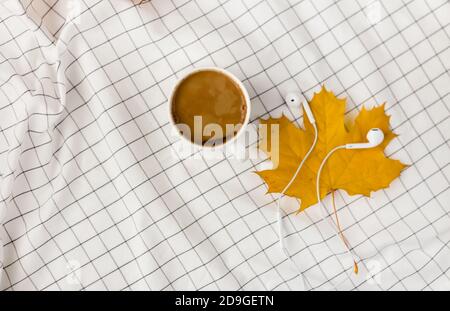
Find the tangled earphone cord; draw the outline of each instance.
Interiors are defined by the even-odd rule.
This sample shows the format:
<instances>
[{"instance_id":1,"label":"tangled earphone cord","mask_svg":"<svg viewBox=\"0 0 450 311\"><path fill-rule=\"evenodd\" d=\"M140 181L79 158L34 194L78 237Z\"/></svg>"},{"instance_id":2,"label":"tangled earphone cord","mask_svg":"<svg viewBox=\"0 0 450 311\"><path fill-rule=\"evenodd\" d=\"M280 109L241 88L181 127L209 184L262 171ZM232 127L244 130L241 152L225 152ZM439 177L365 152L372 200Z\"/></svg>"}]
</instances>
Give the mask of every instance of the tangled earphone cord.
<instances>
[{"instance_id":1,"label":"tangled earphone cord","mask_svg":"<svg viewBox=\"0 0 450 311\"><path fill-rule=\"evenodd\" d=\"M293 184L300 173L304 165L316 147L318 140L318 131L317 126L314 122L313 125L315 135L313 143L305 156L302 160L290 181L280 194L277 200L277 218L279 242L281 250L292 265L296 268L298 276L301 277L302 273L300 268L292 258L287 249L284 242L284 236L282 222L282 210L280 204L281 199L282 199ZM320 179L325 165L334 153L340 150L346 149L346 146L338 146L331 150L324 159L321 164L317 173L316 188L317 199L320 206L322 217L320 221L327 219L327 220L336 233L336 235L342 242L348 254L350 255L354 262L355 273L359 272L357 262L347 242L340 229L332 219L328 218L329 214L327 215L328 211L321 200L320 193Z\"/></svg>"},{"instance_id":2,"label":"tangled earphone cord","mask_svg":"<svg viewBox=\"0 0 450 311\"><path fill-rule=\"evenodd\" d=\"M332 219L328 218L329 214L328 211L322 201L320 193L320 178L323 170L327 162L335 152L346 149L346 145L336 147L329 152L322 162L318 171L316 183L316 193L318 202L320 206L322 217L320 221L327 219L330 225L332 226L336 233L336 236L342 241L347 253L350 255L354 262L354 272L358 275L358 268L357 261L354 255L351 250L351 249L342 232L339 225L337 225ZM336 211L336 220L338 223L337 213Z\"/></svg>"},{"instance_id":3,"label":"tangled earphone cord","mask_svg":"<svg viewBox=\"0 0 450 311\"><path fill-rule=\"evenodd\" d=\"M312 123L314 130L315 135L313 143L309 150L299 165L297 170L290 181L284 189L280 194L277 200L277 217L278 231L279 241L280 247L283 252L292 265L295 266L299 277L301 277L302 273L301 270L291 257L284 243L284 237L282 223L282 219L280 202L294 182L296 178L297 178L307 159L309 158L317 144L318 140L318 131L316 123ZM303 286L304 288L304 283Z\"/></svg>"}]
</instances>

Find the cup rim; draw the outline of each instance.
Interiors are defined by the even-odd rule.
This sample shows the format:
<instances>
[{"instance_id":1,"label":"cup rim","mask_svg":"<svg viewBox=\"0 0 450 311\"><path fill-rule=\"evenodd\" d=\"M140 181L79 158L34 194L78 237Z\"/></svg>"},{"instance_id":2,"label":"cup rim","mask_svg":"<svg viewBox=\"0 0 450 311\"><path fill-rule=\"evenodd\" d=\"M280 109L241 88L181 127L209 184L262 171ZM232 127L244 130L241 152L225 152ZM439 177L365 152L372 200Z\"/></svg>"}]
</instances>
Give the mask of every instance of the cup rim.
<instances>
[{"instance_id":1,"label":"cup rim","mask_svg":"<svg viewBox=\"0 0 450 311\"><path fill-rule=\"evenodd\" d=\"M242 82L233 74L227 70L219 67L210 66L212 67L201 67L195 68L184 74L179 78L173 87L168 101L169 107L169 112L168 110L170 124L176 131L178 137L193 146L197 147L201 149L219 149L224 147L230 145L235 142L240 138L247 128L250 122L251 110L251 102L250 97L246 88ZM241 127L237 134L232 137L232 138L221 144L216 146L209 146L201 145L189 139L180 133L179 129L174 119L172 111L173 103L175 94L182 82L192 75L199 72L203 72L204 71L215 71L221 73L225 75L231 79L237 84L244 96L246 104L246 115Z\"/></svg>"}]
</instances>

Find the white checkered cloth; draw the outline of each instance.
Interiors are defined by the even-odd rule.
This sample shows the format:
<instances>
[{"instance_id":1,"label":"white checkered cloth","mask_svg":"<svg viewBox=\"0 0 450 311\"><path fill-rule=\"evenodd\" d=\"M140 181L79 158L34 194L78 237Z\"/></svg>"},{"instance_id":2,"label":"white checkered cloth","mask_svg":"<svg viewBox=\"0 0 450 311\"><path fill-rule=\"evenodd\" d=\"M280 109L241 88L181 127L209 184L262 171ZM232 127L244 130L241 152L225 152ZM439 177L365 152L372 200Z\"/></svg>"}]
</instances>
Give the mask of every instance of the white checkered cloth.
<instances>
[{"instance_id":1,"label":"white checkered cloth","mask_svg":"<svg viewBox=\"0 0 450 311\"><path fill-rule=\"evenodd\" d=\"M301 123L300 110L284 105L283 96L287 91L300 90L306 100L323 84L347 100L350 117L363 107L385 102L395 130L401 136L389 146L388 155L411 165L388 190L375 193L371 199L338 194L339 215L347 237L360 259L360 275L352 275L352 262L316 206L297 216L292 214L298 205L294 200L284 200L287 247L301 271L308 290L336 289L343 290L450 290L450 151L449 147L450 129L450 3L446 0L157 0L139 4L140 0L0 0L0 210L1 276L0 289L11 290L301 290L303 280L279 249L276 225L276 204L255 172L264 160L197 157L178 158L167 115L167 97L178 76L194 67L215 66L226 68L241 78L252 96L252 122L266 116L279 116L282 112Z\"/></svg>"}]
</instances>

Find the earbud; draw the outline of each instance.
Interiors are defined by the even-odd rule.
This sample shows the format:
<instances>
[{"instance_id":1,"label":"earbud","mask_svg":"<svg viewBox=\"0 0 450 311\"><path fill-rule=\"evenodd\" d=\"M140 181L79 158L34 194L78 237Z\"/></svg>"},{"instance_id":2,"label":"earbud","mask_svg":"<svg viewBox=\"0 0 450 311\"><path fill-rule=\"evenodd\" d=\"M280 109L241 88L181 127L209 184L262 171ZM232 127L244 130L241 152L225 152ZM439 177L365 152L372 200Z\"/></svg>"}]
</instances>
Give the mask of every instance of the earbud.
<instances>
[{"instance_id":1,"label":"earbud","mask_svg":"<svg viewBox=\"0 0 450 311\"><path fill-rule=\"evenodd\" d=\"M280 199L283 197L293 184L297 177L300 173L304 165L312 153L316 146L318 141L318 131L315 119L313 114L306 100L303 104L304 110L314 130L314 140L310 148L300 163L295 173L289 182L286 186L281 192L279 198L276 200L277 204L277 214L278 232L280 247L282 251L285 255L291 264L296 268L298 275L302 281L302 287L305 288L303 281L302 275L302 271L297 265L289 253L289 252L284 243L284 234L282 228L282 217L281 212ZM286 103L290 106L300 107L302 103L300 94L296 93L289 93L286 97Z\"/></svg>"},{"instance_id":2,"label":"earbud","mask_svg":"<svg viewBox=\"0 0 450 311\"><path fill-rule=\"evenodd\" d=\"M314 116L309 106L309 104L305 101L302 102L301 99L300 95L297 93L288 93L286 97L286 103L291 106L298 106L303 105L304 110L310 122L314 124L316 123Z\"/></svg>"},{"instance_id":3,"label":"earbud","mask_svg":"<svg viewBox=\"0 0 450 311\"><path fill-rule=\"evenodd\" d=\"M368 132L367 137L368 142L366 143L347 144L345 149L368 149L375 148L382 144L384 140L385 137L383 131L377 128L373 128L375 129L372 129Z\"/></svg>"}]
</instances>

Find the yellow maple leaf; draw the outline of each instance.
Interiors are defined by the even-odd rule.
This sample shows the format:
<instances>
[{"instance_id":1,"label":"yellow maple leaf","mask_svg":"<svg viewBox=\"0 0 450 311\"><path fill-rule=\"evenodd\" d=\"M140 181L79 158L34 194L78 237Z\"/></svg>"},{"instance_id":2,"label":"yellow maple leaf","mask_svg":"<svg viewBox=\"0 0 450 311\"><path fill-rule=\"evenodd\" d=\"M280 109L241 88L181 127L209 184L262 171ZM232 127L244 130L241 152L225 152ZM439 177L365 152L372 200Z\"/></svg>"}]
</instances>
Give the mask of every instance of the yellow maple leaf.
<instances>
[{"instance_id":1,"label":"yellow maple leaf","mask_svg":"<svg viewBox=\"0 0 450 311\"><path fill-rule=\"evenodd\" d=\"M322 199L330 193L340 189L344 190L350 195L359 195L370 196L372 192L389 187L392 181L397 178L405 167L400 161L388 158L384 154L385 148L396 136L390 128L390 116L386 115L384 105L368 110L363 108L352 124L346 126L345 117L346 100L337 98L333 93L327 91L324 86L320 93L316 94L310 104L316 120L318 129L318 142L313 152L306 162L299 175L285 194L301 200L299 212L317 203L316 186L317 173L323 160L330 151L336 147L352 143L359 143L366 142L366 135L371 128L379 128L385 133L384 143L377 148L361 150L339 150L331 157L325 166L320 181L320 192ZM292 178L299 164L310 148L314 139L314 130L312 125L306 117L304 123L305 129L298 128L283 115L281 118L262 120L261 124L266 124L268 129L273 125L279 125L279 144L270 145L272 132L269 130L262 133L262 141L268 142L265 148L261 143L260 148L267 153L274 163L275 169L263 171L256 173L268 184L268 193L281 193Z\"/></svg>"}]
</instances>

